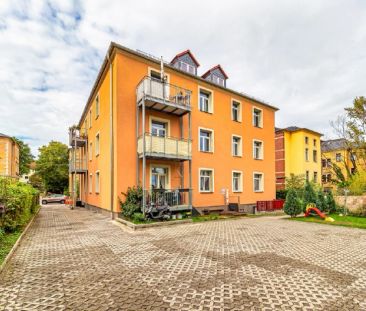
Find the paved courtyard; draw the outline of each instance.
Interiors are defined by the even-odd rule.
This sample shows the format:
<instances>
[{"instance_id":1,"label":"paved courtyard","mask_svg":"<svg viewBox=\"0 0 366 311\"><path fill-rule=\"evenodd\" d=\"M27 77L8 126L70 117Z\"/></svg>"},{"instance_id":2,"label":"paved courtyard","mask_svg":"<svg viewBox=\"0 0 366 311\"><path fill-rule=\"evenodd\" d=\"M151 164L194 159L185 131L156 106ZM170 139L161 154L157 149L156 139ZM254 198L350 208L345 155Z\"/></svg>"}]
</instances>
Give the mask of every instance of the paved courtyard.
<instances>
[{"instance_id":1,"label":"paved courtyard","mask_svg":"<svg viewBox=\"0 0 366 311\"><path fill-rule=\"evenodd\" d=\"M141 232L131 232L113 223L107 217L84 210L70 210L63 206L45 206L41 211L12 259L0 277L0 310L213 310L366 310L366 232L362 230L289 221L277 218L265 217L183 225L148 230Z\"/></svg>"}]
</instances>

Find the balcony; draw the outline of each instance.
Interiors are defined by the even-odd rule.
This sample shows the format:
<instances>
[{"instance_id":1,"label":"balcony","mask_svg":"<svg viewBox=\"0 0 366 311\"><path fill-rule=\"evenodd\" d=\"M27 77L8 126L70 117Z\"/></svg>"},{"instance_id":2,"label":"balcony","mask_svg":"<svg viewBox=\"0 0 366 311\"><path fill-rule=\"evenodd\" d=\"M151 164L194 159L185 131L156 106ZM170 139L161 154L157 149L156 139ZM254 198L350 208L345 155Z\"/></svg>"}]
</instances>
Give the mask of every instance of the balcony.
<instances>
[{"instance_id":1,"label":"balcony","mask_svg":"<svg viewBox=\"0 0 366 311\"><path fill-rule=\"evenodd\" d=\"M69 173L73 174L74 173L79 174L86 173L87 171L87 159L85 158L76 158L75 160L71 157L69 160Z\"/></svg>"},{"instance_id":2,"label":"balcony","mask_svg":"<svg viewBox=\"0 0 366 311\"><path fill-rule=\"evenodd\" d=\"M176 115L181 116L191 111L191 91L185 89L150 77L145 77L140 82L137 87L137 104L141 106L143 98L145 101L145 106L146 108L162 112Z\"/></svg>"},{"instance_id":3,"label":"balcony","mask_svg":"<svg viewBox=\"0 0 366 311\"><path fill-rule=\"evenodd\" d=\"M73 147L84 147L87 141L87 133L86 129L83 128L81 129L75 127L71 127L69 130L69 145Z\"/></svg>"},{"instance_id":4,"label":"balcony","mask_svg":"<svg viewBox=\"0 0 366 311\"><path fill-rule=\"evenodd\" d=\"M184 139L180 139L171 137L155 136L149 133L145 133L145 156L152 158L168 159L183 160L187 160L191 159L191 152L192 145L191 140ZM139 157L143 157L143 136L139 136L137 150Z\"/></svg>"},{"instance_id":5,"label":"balcony","mask_svg":"<svg viewBox=\"0 0 366 311\"><path fill-rule=\"evenodd\" d=\"M189 201L189 196L191 189L177 188L179 189L157 189L145 190L146 199L146 203L157 207L163 205L167 204L171 211L176 211L191 210L192 206Z\"/></svg>"}]
</instances>

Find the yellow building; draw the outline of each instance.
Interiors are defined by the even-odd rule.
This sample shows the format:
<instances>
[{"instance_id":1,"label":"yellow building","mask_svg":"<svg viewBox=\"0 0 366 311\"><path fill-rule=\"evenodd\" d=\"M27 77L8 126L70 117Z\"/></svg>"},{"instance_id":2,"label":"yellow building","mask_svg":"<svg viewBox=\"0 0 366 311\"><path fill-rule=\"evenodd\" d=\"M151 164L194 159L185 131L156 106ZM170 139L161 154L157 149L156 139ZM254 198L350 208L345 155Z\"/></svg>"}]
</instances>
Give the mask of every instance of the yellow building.
<instances>
[{"instance_id":1,"label":"yellow building","mask_svg":"<svg viewBox=\"0 0 366 311\"><path fill-rule=\"evenodd\" d=\"M321 152L320 139L322 134L309 129L292 126L281 129L277 128L275 137L276 159L276 189L279 190L284 189L286 176L288 178L291 174L298 175L305 175L306 180L318 183L320 182L321 167Z\"/></svg>"},{"instance_id":2,"label":"yellow building","mask_svg":"<svg viewBox=\"0 0 366 311\"><path fill-rule=\"evenodd\" d=\"M0 176L19 178L19 147L15 140L11 137L0 133Z\"/></svg>"},{"instance_id":3,"label":"yellow building","mask_svg":"<svg viewBox=\"0 0 366 311\"><path fill-rule=\"evenodd\" d=\"M325 190L334 190L336 186L332 181L336 179L335 173L332 167L335 163L341 170L343 175L347 178L349 173L354 173L355 169L360 167L366 169L366 164L359 155L358 157L357 151L353 151L347 144L346 140L341 138L342 139L338 139L323 141L321 142L322 154L322 183Z\"/></svg>"}]
</instances>

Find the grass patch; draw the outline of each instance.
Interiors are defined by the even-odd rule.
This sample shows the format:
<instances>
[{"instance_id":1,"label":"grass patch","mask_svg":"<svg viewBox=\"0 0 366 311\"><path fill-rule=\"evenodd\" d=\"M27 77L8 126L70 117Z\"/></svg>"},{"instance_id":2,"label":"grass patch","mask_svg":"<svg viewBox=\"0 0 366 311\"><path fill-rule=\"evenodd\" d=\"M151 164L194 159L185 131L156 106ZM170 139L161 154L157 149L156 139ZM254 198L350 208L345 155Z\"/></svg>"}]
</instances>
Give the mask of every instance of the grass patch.
<instances>
[{"instance_id":1,"label":"grass patch","mask_svg":"<svg viewBox=\"0 0 366 311\"><path fill-rule=\"evenodd\" d=\"M217 220L236 219L242 218L243 217L247 217L247 215L239 215L241 216L235 215L226 215L212 214L208 214L210 215L205 215L192 217L192 222L201 222Z\"/></svg>"},{"instance_id":2,"label":"grass patch","mask_svg":"<svg viewBox=\"0 0 366 311\"><path fill-rule=\"evenodd\" d=\"M20 223L21 223L21 225L19 229L14 232L8 233L0 232L0 265L2 264L8 254L11 250L13 246L16 242L20 236L26 226L34 215L28 211L23 215L22 215ZM39 207L36 209L36 213L38 211Z\"/></svg>"},{"instance_id":3,"label":"grass patch","mask_svg":"<svg viewBox=\"0 0 366 311\"><path fill-rule=\"evenodd\" d=\"M296 221L309 222L325 224L330 225L343 226L357 228L366 229L366 217L348 216L340 216L337 214L331 214L329 216L331 217L336 221L332 222L328 222L324 220L317 216L302 217L288 218L288 219Z\"/></svg>"}]
</instances>

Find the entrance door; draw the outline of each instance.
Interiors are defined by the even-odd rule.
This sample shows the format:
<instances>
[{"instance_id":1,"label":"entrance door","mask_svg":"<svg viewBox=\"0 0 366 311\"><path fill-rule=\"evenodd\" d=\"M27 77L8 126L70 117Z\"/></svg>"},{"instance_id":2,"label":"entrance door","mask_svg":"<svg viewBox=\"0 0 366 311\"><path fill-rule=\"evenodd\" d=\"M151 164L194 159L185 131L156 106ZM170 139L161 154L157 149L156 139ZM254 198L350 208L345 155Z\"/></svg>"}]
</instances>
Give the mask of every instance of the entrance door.
<instances>
[{"instance_id":1,"label":"entrance door","mask_svg":"<svg viewBox=\"0 0 366 311\"><path fill-rule=\"evenodd\" d=\"M168 168L166 167L153 166L151 170L151 187L154 189L167 189L169 185L169 179L168 181L169 176L168 173Z\"/></svg>"}]
</instances>

